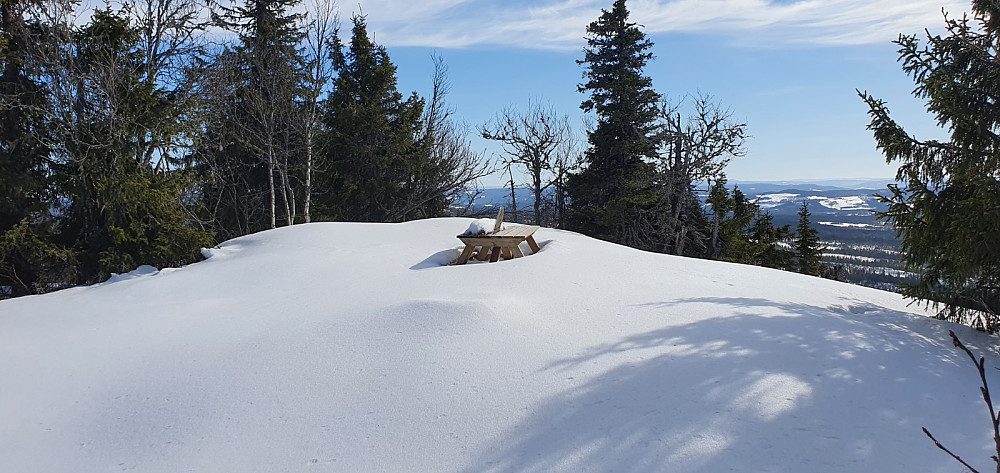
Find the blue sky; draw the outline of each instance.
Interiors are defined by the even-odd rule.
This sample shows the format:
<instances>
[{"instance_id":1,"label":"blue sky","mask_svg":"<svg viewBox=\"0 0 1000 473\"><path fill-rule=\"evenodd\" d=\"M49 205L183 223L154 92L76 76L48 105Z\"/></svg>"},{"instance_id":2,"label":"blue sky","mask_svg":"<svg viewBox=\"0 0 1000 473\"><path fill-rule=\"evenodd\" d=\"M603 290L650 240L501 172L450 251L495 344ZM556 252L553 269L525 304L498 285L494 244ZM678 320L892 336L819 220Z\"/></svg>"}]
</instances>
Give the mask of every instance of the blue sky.
<instances>
[{"instance_id":1,"label":"blue sky","mask_svg":"<svg viewBox=\"0 0 1000 473\"><path fill-rule=\"evenodd\" d=\"M938 0L629 0L632 21L640 24L653 42L654 59L645 69L659 92L675 100L694 93L710 94L733 111L734 118L748 123L747 156L732 162L726 171L733 180L773 180L884 177L895 175L895 167L886 165L868 130L867 109L854 90L865 90L887 101L894 117L919 138L940 138L946 136L923 110L923 104L909 95L914 83L899 69L894 39L901 33L941 32L943 7L955 17L968 10L970 2ZM377 42L386 45L397 67L401 92L429 93L432 52L441 55L448 64L453 87L450 99L460 119L478 127L505 106L526 107L529 99L550 103L582 131L581 94L576 91L583 69L574 62L581 58L586 25L598 17L602 8L610 8L612 0L477 1L473 0L366 0L339 5L345 25L351 14L362 8ZM479 139L476 147L496 149Z\"/></svg>"}]
</instances>

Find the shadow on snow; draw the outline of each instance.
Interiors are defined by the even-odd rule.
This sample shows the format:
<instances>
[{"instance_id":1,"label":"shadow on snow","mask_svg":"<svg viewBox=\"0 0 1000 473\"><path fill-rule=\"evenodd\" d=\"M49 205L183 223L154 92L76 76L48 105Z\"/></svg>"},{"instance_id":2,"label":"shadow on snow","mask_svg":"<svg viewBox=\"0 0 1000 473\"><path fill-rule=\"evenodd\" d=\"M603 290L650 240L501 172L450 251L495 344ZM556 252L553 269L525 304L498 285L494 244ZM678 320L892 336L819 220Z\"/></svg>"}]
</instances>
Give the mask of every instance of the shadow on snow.
<instances>
[{"instance_id":1,"label":"shadow on snow","mask_svg":"<svg viewBox=\"0 0 1000 473\"><path fill-rule=\"evenodd\" d=\"M610 371L588 373L585 383L550 398L532 410L519 425L480 452L477 463L464 470L493 472L600 471L637 472L807 471L816 472L869 471L955 471L954 463L923 436L920 426L928 426L945 444L961 446L963 458L986 465L989 460L991 434L978 391L976 374L947 342L947 326L934 320L923 321L867 303L845 300L841 306L823 307L750 298L698 298L638 304L641 314L670 317L698 304L718 305L719 314L733 314L627 337L612 344L596 346L575 357L545 367L543 376L579 377L590 366L614 356ZM933 339L911 330L920 325Z\"/></svg>"}]
</instances>

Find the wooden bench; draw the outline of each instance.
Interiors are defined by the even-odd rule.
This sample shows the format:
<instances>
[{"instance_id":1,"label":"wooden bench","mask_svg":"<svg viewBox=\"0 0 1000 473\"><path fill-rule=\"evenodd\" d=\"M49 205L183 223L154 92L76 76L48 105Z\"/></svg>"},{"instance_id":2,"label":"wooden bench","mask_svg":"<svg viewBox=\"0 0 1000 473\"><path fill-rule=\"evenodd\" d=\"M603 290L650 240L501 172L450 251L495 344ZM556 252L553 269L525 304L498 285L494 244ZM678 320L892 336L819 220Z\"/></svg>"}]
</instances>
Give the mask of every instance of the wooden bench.
<instances>
[{"instance_id":1,"label":"wooden bench","mask_svg":"<svg viewBox=\"0 0 1000 473\"><path fill-rule=\"evenodd\" d=\"M503 217L503 208L501 207L493 232L479 235L460 235L456 236L466 245L455 265L465 264L472 257L484 262L488 257L490 262L497 262L502 255L506 260L525 256L518 245L525 240L531 249L533 254L538 252L539 248L532 235L541 227L529 225L516 225L505 229L501 229Z\"/></svg>"}]
</instances>

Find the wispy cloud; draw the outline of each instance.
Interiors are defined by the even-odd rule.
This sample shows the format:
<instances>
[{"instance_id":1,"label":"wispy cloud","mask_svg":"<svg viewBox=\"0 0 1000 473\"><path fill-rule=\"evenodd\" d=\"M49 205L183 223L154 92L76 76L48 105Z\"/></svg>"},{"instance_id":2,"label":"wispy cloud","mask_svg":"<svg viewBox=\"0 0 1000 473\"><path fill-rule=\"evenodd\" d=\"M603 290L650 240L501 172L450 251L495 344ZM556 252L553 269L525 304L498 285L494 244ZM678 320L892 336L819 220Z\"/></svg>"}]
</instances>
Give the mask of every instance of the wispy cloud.
<instances>
[{"instance_id":1,"label":"wispy cloud","mask_svg":"<svg viewBox=\"0 0 1000 473\"><path fill-rule=\"evenodd\" d=\"M679 32L711 35L754 46L827 45L844 45L889 42L902 33L918 33L926 27L935 29L942 25L941 8L957 16L968 10L969 2L956 0L633 0L628 3L634 21L642 24L648 34ZM582 46L586 25L598 16L601 8L609 8L611 0L422 0L363 0L358 4L341 4L344 16L360 5L380 43L395 46L427 46L445 48L457 48L489 45L544 49L576 49Z\"/></svg>"}]
</instances>

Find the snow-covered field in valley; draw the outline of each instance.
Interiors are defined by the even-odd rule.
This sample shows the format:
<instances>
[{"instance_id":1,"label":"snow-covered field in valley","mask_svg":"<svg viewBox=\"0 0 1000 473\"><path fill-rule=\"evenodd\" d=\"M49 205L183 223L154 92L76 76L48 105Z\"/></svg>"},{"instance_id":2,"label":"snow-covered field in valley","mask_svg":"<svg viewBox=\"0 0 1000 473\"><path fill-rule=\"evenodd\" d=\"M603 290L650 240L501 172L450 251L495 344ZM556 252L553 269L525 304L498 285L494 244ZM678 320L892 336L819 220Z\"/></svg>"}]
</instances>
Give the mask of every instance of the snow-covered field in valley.
<instances>
[{"instance_id":1,"label":"snow-covered field in valley","mask_svg":"<svg viewBox=\"0 0 1000 473\"><path fill-rule=\"evenodd\" d=\"M0 471L5 472L644 472L957 472L963 469L922 434L923 425L970 463L989 471L992 435L974 369L946 336L950 328L987 359L988 375L1000 391L996 338L926 317L896 294L768 269L646 253L562 231L539 230L540 253L509 261L453 266L470 219L436 219L399 224L312 223L243 237L209 250L208 260L179 269L142 269L103 284L0 302Z\"/></svg>"}]
</instances>

